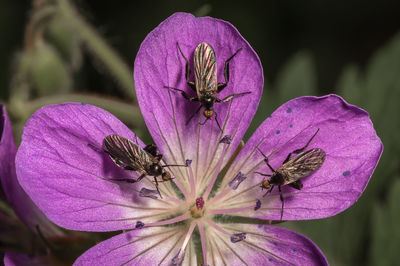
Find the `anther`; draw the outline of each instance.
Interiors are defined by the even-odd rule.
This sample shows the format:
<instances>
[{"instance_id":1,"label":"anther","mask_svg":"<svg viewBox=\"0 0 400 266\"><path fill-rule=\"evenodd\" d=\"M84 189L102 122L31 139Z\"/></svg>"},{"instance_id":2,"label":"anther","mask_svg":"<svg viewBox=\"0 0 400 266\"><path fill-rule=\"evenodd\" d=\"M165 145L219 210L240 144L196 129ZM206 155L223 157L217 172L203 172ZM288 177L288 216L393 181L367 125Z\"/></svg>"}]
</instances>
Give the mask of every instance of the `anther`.
<instances>
[{"instance_id":1,"label":"anther","mask_svg":"<svg viewBox=\"0 0 400 266\"><path fill-rule=\"evenodd\" d=\"M235 234L232 234L231 237L231 241L232 243L236 243L241 241L245 239L246 239L246 233L239 233Z\"/></svg>"},{"instance_id":2,"label":"anther","mask_svg":"<svg viewBox=\"0 0 400 266\"><path fill-rule=\"evenodd\" d=\"M232 140L232 137L230 135L226 135L218 142L221 143L230 144Z\"/></svg>"},{"instance_id":3,"label":"anther","mask_svg":"<svg viewBox=\"0 0 400 266\"><path fill-rule=\"evenodd\" d=\"M139 221L137 221L135 228L138 229L139 229L143 228L145 224L143 222Z\"/></svg>"},{"instance_id":4,"label":"anther","mask_svg":"<svg viewBox=\"0 0 400 266\"><path fill-rule=\"evenodd\" d=\"M256 211L261 208L261 201L258 199L256 199L256 206L254 208L255 212Z\"/></svg>"},{"instance_id":5,"label":"anther","mask_svg":"<svg viewBox=\"0 0 400 266\"><path fill-rule=\"evenodd\" d=\"M182 254L180 249L179 252L173 257L172 262L173 265L178 265L178 266L182 265L184 258L184 252L182 252Z\"/></svg>"},{"instance_id":6,"label":"anther","mask_svg":"<svg viewBox=\"0 0 400 266\"><path fill-rule=\"evenodd\" d=\"M246 176L240 172L229 182L229 187L234 190L236 190L241 183L242 182L246 179Z\"/></svg>"},{"instance_id":7,"label":"anther","mask_svg":"<svg viewBox=\"0 0 400 266\"><path fill-rule=\"evenodd\" d=\"M139 193L139 196L142 197L148 197L153 199L157 199L159 194L160 193L156 190L153 190L145 188L142 188Z\"/></svg>"}]
</instances>

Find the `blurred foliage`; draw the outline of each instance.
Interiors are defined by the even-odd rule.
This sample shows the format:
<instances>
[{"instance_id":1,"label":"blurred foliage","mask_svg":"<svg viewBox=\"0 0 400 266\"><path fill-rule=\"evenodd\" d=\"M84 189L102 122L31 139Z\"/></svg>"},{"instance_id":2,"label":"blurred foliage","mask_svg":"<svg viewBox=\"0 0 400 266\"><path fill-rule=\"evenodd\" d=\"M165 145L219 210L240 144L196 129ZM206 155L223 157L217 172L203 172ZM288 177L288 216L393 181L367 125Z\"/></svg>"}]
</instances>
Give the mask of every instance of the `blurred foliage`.
<instances>
[{"instance_id":1,"label":"blurred foliage","mask_svg":"<svg viewBox=\"0 0 400 266\"><path fill-rule=\"evenodd\" d=\"M397 117L400 113L400 106L398 102L400 98L400 34L397 34L391 41L372 56L365 71L361 71L355 64L346 67L338 82L335 92L342 96L349 102L369 111L374 126L384 145L384 152L371 180L365 192L358 202L348 210L332 218L315 221L288 223L288 227L296 229L313 239L325 253L332 264L339 265L395 265L397 260L396 254L392 249L391 243L400 241L400 237L396 230L397 216L400 212L394 212L393 193L398 190L400 168L398 163L400 158L400 146L399 139L400 121ZM382 210L378 207L389 204L389 210ZM303 81L297 81L305 84L309 84L309 78L305 77ZM380 241L387 239L393 237L391 241ZM381 262L378 258L384 258ZM392 194L388 197L390 190Z\"/></svg>"},{"instance_id":2,"label":"blurred foliage","mask_svg":"<svg viewBox=\"0 0 400 266\"><path fill-rule=\"evenodd\" d=\"M400 232L396 222L400 211L397 203L400 199L400 138L398 134L400 127L400 105L396 102L400 101L400 33L377 51L373 51L397 29L394 17L398 19L398 8L393 8L395 1L386 1L386 8L371 3L352 1L347 4L354 8L363 5L364 12L342 12L340 21L328 20L331 15L335 17L342 9L342 3L303 3L280 1L236 5L224 0L213 3L177 1L182 10L191 12L199 16L210 15L228 20L238 27L259 54L266 74L264 91L258 110L245 139L281 104L298 96L337 93L350 103L361 107L369 112L377 132L385 146L381 160L365 192L358 202L348 210L334 217L316 221L288 222L283 225L304 234L313 240L327 256L331 265L395 265L397 261L397 249L400 245ZM30 115L41 106L68 101L78 101L93 104L110 111L136 132L146 142L151 142L135 98L131 70L137 49L147 33L169 15L177 10L168 1L142 2L139 9L134 1L116 3L112 1L96 2L53 0L35 0L29 3L0 1L0 29L5 29L0 47L6 59L0 62L0 87L0 99L6 102L17 140L21 137L23 125ZM11 233L0 237L0 249L29 250L34 242L43 244L43 239L38 239L21 224L4 202L0 200L0 226ZM82 15L82 6L90 10L97 8L94 21L112 21L113 34L124 37L124 42L113 49L99 31L99 27L94 26L87 21L88 14ZM10 32L9 23L13 17L4 11L17 6L33 6L27 17L27 11L14 17L18 22L15 31ZM17 232L28 239L27 243L19 243L11 236ZM106 235L91 234L90 238L100 242ZM389 23L375 26L383 21L375 16L380 12L381 18L385 15ZM10 54L8 45L18 46L20 50ZM90 245L86 243L72 252L85 249ZM119 52L123 54L128 64L120 57ZM338 31L344 39L338 41ZM81 8L76 8L72 3L78 3ZM305 26L311 28L309 32L304 31ZM287 38L292 33L293 41ZM128 17L131 24L126 25ZM22 35L16 39L15 34Z\"/></svg>"}]
</instances>

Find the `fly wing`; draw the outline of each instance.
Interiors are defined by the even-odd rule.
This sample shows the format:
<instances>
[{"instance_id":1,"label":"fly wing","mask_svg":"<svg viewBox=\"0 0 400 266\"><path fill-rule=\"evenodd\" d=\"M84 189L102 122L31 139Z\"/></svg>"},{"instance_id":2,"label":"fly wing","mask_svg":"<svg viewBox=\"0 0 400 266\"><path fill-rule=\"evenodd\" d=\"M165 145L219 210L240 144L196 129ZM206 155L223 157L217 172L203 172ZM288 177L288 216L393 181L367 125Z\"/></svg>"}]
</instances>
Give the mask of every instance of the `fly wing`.
<instances>
[{"instance_id":1,"label":"fly wing","mask_svg":"<svg viewBox=\"0 0 400 266\"><path fill-rule=\"evenodd\" d=\"M202 42L196 48L194 52L194 62L195 82L197 93L199 97L207 92L217 93L217 77L216 56L213 48L208 43Z\"/></svg>"},{"instance_id":2,"label":"fly wing","mask_svg":"<svg viewBox=\"0 0 400 266\"><path fill-rule=\"evenodd\" d=\"M125 169L133 170L145 173L148 165L151 164L151 159L147 153L141 147L129 140L125 138L118 135L109 135L103 141L107 151L110 157L114 162L118 166Z\"/></svg>"},{"instance_id":3,"label":"fly wing","mask_svg":"<svg viewBox=\"0 0 400 266\"><path fill-rule=\"evenodd\" d=\"M311 174L315 171L320 168L324 161L326 156L325 152L321 149L315 148L302 153L301 153L284 164L278 169L283 175L285 179L284 185L292 183L301 178L307 176Z\"/></svg>"}]
</instances>

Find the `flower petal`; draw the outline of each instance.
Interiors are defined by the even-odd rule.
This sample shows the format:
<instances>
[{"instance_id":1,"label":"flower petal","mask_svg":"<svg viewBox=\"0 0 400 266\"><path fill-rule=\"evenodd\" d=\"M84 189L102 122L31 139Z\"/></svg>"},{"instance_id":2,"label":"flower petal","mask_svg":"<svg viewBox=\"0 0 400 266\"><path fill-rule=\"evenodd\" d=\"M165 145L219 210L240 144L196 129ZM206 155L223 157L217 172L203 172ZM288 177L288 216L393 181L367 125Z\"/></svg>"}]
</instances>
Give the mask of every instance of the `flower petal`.
<instances>
[{"instance_id":1,"label":"flower petal","mask_svg":"<svg viewBox=\"0 0 400 266\"><path fill-rule=\"evenodd\" d=\"M274 265L328 265L325 257L316 245L310 240L304 236L284 228L273 226L263 226L236 224L223 224L223 230L232 234L246 232L246 238L238 242L232 243L228 235L223 234L212 227L208 227L207 233L208 261L209 265L265 265L269 264Z\"/></svg>"},{"instance_id":2,"label":"flower petal","mask_svg":"<svg viewBox=\"0 0 400 266\"><path fill-rule=\"evenodd\" d=\"M314 148L319 148L326 152L326 158L321 167L309 176L300 179L304 186L300 191L286 185L282 187L284 202L283 220L314 219L332 216L348 208L358 199L365 188L379 160L383 146L373 127L367 112L347 103L337 95L330 95L322 97L301 97L288 102L276 110L254 133L238 156L227 176L233 177L239 170L250 177L235 191L220 200L222 206L215 206L220 209L241 208L254 202L255 198L262 199L262 206L257 212L250 211L241 215L274 220L280 220L281 204L277 187L271 194L265 195L266 191L260 188L260 184L264 177L253 172L271 174L271 171L265 163L262 156L257 147L269 158L269 163L275 170L279 168L289 153L304 147L313 135L320 129L305 151ZM226 187L229 181L228 177L220 187ZM293 153L292 158L297 155Z\"/></svg>"},{"instance_id":3,"label":"flower petal","mask_svg":"<svg viewBox=\"0 0 400 266\"><path fill-rule=\"evenodd\" d=\"M261 96L263 84L263 77L261 64L257 55L247 42L231 24L225 21L208 17L197 18L190 14L184 13L176 13L164 21L146 37L141 46L135 61L134 76L138 101L148 128L153 138L170 163L182 164L187 159L193 160L192 167L197 180L203 180L202 185L205 186L217 164L222 148L218 150L218 142L225 135L232 135L233 141L227 152L223 154L226 162L241 140L255 113ZM201 112L186 125L189 118L200 106L200 102L190 102L182 97L181 93L163 87L170 86L184 91L191 97L195 97L196 93L186 84L185 75L185 62L178 49L178 43L186 58L192 63L193 53L197 45L202 42L208 42L214 49L216 54L219 82L224 82L224 62L240 48L242 49L230 62L230 79L226 88L217 95L220 100L233 93L252 92L249 94L240 96L228 102L214 104L218 117L218 121L224 128L223 134L219 129L215 121L214 117L204 125L199 125L199 119L204 122L204 118ZM185 170L181 168L174 170L180 172L182 179L190 175ZM184 186L189 190L189 182L186 178ZM193 75L193 64L189 63L191 67ZM189 80L195 80L192 74Z\"/></svg>"},{"instance_id":4,"label":"flower petal","mask_svg":"<svg viewBox=\"0 0 400 266\"><path fill-rule=\"evenodd\" d=\"M12 133L11 124L4 105L0 105L0 179L4 193L8 202L22 222L33 232L37 230L36 226L39 226L44 235L48 237L62 234L61 230L51 223L32 201L22 188L18 182L15 169L15 161L16 149Z\"/></svg>"},{"instance_id":5,"label":"flower petal","mask_svg":"<svg viewBox=\"0 0 400 266\"><path fill-rule=\"evenodd\" d=\"M123 170L117 167L106 153L90 146L101 148L104 138L111 134L117 134L134 141L136 137L123 123L109 113L94 106L78 103L67 103L43 107L30 118L25 127L21 145L18 151L16 160L17 174L21 185L33 200L52 221L68 229L94 231L108 231L131 228L135 227L137 220L147 223L156 221L171 215L171 209L177 204L167 200L139 198L139 190L144 187L155 188L151 181L146 178L136 184L129 184L125 182L111 181L112 178L138 178L137 172ZM167 192L163 184L161 192L166 196Z\"/></svg>"},{"instance_id":6,"label":"flower petal","mask_svg":"<svg viewBox=\"0 0 400 266\"><path fill-rule=\"evenodd\" d=\"M98 265L100 264L109 265L171 265L172 259L178 252L184 240L187 230L187 226L174 226L172 227L153 227L130 231L116 236L100 243L87 251L76 260L74 265ZM189 241L185 254L183 265L195 265L196 257L192 241Z\"/></svg>"}]
</instances>

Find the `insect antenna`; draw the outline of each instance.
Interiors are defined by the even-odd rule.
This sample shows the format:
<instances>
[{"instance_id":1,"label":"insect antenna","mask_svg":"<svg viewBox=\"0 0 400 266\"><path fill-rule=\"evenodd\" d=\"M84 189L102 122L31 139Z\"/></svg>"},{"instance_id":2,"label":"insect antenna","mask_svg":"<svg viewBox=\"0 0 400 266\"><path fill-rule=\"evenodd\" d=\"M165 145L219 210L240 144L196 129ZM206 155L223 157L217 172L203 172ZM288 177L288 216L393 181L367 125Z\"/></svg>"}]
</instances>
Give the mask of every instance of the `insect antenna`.
<instances>
[{"instance_id":1,"label":"insect antenna","mask_svg":"<svg viewBox=\"0 0 400 266\"><path fill-rule=\"evenodd\" d=\"M267 176L270 177L273 175L269 174L264 174L260 172L253 172L259 174L263 176Z\"/></svg>"}]
</instances>

